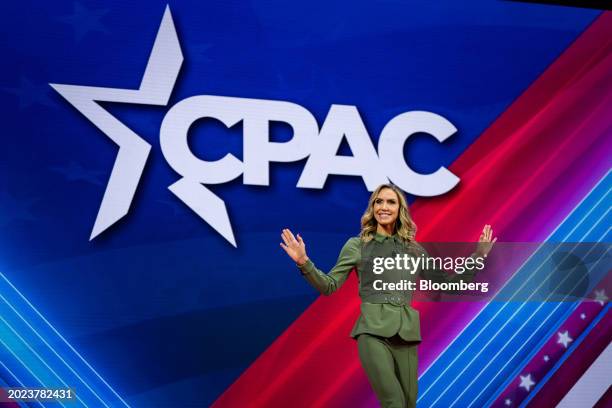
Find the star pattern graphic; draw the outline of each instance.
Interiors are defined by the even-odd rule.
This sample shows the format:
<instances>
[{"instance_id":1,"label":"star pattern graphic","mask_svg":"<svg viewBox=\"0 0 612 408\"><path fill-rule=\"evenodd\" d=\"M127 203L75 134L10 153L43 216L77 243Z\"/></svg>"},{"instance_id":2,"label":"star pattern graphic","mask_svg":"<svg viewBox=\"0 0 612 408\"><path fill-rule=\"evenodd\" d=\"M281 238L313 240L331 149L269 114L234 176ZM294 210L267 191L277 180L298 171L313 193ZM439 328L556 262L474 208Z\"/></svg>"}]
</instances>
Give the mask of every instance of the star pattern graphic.
<instances>
[{"instance_id":1,"label":"star pattern graphic","mask_svg":"<svg viewBox=\"0 0 612 408\"><path fill-rule=\"evenodd\" d=\"M557 327L557 331L553 332L544 345L540 349L539 353L534 356L522 369L530 374L520 375L520 379L515 377L513 382L507 385L504 391L498 395L496 402L491 406L500 406L521 405L523 396L519 396L518 399L512 398L518 395L516 392L516 385L515 381L519 382L518 388L524 388L527 392L531 391L536 383L534 378L544 378L555 366L564 362L564 359L558 359L559 347L563 347L561 353L570 352L569 347L572 344L572 349L576 348L575 352L580 352L577 344L570 334L570 330L575 336L588 334L590 327L585 327L587 318L593 318L591 310L597 310L598 306L593 303L596 299L600 299L600 304L607 301L607 297L605 293L605 288L600 290L595 290L584 299L578 308L573 311L563 324ZM542 380L539 380L539 386L543 386Z\"/></svg>"},{"instance_id":2,"label":"star pattern graphic","mask_svg":"<svg viewBox=\"0 0 612 408\"><path fill-rule=\"evenodd\" d=\"M520 376L520 383L519 387L525 388L524 389L528 392L529 392L531 388L535 383L532 378L530 373L525 376Z\"/></svg>"},{"instance_id":3,"label":"star pattern graphic","mask_svg":"<svg viewBox=\"0 0 612 408\"><path fill-rule=\"evenodd\" d=\"M609 299L605 293L604 289L600 289L595 291L595 301L599 303L602 307Z\"/></svg>"},{"instance_id":4,"label":"star pattern graphic","mask_svg":"<svg viewBox=\"0 0 612 408\"><path fill-rule=\"evenodd\" d=\"M56 105L50 100L50 91L47 84L38 84L21 75L18 86L0 88L5 92L17 96L19 103L19 108L24 109L31 106L38 105L49 107L55 107Z\"/></svg>"},{"instance_id":5,"label":"star pattern graphic","mask_svg":"<svg viewBox=\"0 0 612 408\"><path fill-rule=\"evenodd\" d=\"M566 331L557 333L558 337L557 342L558 344L562 344L566 349L568 347L569 343L573 341L573 340L569 335L569 333L567 329Z\"/></svg>"},{"instance_id":6,"label":"star pattern graphic","mask_svg":"<svg viewBox=\"0 0 612 408\"><path fill-rule=\"evenodd\" d=\"M80 42L89 32L106 32L108 31L104 24L100 21L108 12L108 10L95 10L89 9L77 2L74 2L73 11L71 15L62 16L58 18L58 20L69 25L71 25L74 30L74 34L77 42Z\"/></svg>"},{"instance_id":7,"label":"star pattern graphic","mask_svg":"<svg viewBox=\"0 0 612 408\"><path fill-rule=\"evenodd\" d=\"M75 161L71 161L68 165L60 166L52 166L49 168L53 171L58 173L63 176L66 180L71 181L84 181L91 184L99 186L104 185L103 180L102 182L101 177L106 174L105 172L86 169L81 165Z\"/></svg>"}]
</instances>

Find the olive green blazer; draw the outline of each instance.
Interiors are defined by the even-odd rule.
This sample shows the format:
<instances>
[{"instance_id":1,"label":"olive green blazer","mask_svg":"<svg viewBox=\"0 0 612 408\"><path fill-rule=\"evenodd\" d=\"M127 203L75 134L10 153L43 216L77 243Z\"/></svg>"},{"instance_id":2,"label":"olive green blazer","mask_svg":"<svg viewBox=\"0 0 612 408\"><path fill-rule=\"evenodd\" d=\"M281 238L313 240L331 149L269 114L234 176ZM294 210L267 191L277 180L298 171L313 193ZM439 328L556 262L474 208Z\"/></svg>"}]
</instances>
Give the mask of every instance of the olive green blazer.
<instances>
[{"instance_id":1,"label":"olive green blazer","mask_svg":"<svg viewBox=\"0 0 612 408\"><path fill-rule=\"evenodd\" d=\"M392 257L400 253L408 253L411 257L426 253L422 246L415 243L405 245L397 235L390 236L376 234L370 243L365 243L358 237L352 237L346 242L341 251L335 266L327 274L318 269L310 259L299 267L306 280L323 295L330 295L340 288L348 277L351 270L356 269L358 274L359 282L359 292L362 299L360 314L351 332L351 337L355 338L360 334L366 333L384 337L391 337L396 334L407 341L421 342L419 312L410 306L413 291L385 291L379 296L372 296L372 287L363 283L372 283L372 258L377 257ZM417 273L404 273L401 277L415 282L420 277L437 281L448 282L456 281L461 278L468 280L473 279L473 274L451 275L441 271L420 269ZM401 276L396 272L383 273L375 277L381 279Z\"/></svg>"}]
</instances>

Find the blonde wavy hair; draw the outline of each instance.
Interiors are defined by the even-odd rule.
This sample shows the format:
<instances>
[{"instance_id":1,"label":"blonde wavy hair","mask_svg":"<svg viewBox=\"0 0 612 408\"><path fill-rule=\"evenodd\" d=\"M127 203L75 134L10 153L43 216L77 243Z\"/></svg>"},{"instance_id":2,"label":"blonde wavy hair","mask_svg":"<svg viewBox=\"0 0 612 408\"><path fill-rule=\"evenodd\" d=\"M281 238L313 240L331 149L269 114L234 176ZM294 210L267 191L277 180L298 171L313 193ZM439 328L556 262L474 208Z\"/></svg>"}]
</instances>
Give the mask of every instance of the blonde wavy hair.
<instances>
[{"instance_id":1,"label":"blonde wavy hair","mask_svg":"<svg viewBox=\"0 0 612 408\"><path fill-rule=\"evenodd\" d=\"M373 239L377 229L378 224L374 216L374 203L380 192L386 188L395 192L398 198L399 206L398 217L395 223L394 231L406 244L415 242L415 238L417 227L411 217L406 199L403 192L396 186L392 184L382 184L376 188L374 192L370 196L367 208L364 213L361 219L361 226L360 237L363 242L368 242Z\"/></svg>"}]
</instances>

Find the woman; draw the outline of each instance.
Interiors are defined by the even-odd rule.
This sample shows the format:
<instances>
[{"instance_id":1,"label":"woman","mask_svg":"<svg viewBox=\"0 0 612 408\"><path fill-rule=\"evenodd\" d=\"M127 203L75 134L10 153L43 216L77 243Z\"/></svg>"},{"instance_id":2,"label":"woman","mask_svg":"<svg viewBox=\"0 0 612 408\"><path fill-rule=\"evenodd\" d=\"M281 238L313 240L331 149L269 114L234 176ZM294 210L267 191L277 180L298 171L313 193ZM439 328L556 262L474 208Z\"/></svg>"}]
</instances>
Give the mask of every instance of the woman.
<instances>
[{"instance_id":1,"label":"woman","mask_svg":"<svg viewBox=\"0 0 612 408\"><path fill-rule=\"evenodd\" d=\"M417 346L421 339L418 312L410 306L412 290L376 290L375 281L399 282L403 280L416 281L417 275L404 268L386 268L383 273L373 270L375 258L394 258L407 254L411 256L426 256L426 252L415 240L416 226L410 216L406 200L401 190L394 185L385 184L380 186L372 193L366 210L362 218L360 235L349 239L342 249L336 264L328 274L317 269L307 255L304 241L299 234L295 237L289 229L283 229L281 236L283 241L280 245L295 262L308 282L324 295L329 295L339 289L353 268L357 269L359 280L359 292L361 299L361 313L351 333L352 338L357 339L359 355L363 367L382 407L415 407L417 394ZM473 257L486 257L495 241L490 225L485 224ZM475 274L467 272L461 275L449 275L441 271L421 269L419 275L427 279L450 282L462 279L471 280Z\"/></svg>"}]
</instances>

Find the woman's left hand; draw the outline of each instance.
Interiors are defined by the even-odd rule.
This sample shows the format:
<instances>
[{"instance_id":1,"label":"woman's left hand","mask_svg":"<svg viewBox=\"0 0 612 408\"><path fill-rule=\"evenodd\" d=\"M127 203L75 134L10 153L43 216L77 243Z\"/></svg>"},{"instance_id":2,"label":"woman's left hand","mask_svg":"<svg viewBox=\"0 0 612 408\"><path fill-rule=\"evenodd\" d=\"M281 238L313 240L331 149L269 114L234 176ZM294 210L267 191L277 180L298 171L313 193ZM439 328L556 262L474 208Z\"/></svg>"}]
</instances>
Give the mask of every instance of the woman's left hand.
<instances>
[{"instance_id":1,"label":"woman's left hand","mask_svg":"<svg viewBox=\"0 0 612 408\"><path fill-rule=\"evenodd\" d=\"M497 241L497 237L492 239L493 232L491 227L488 223L484 227L479 239L476 251L477 256L486 257L491 250L493 246L493 244Z\"/></svg>"}]
</instances>

